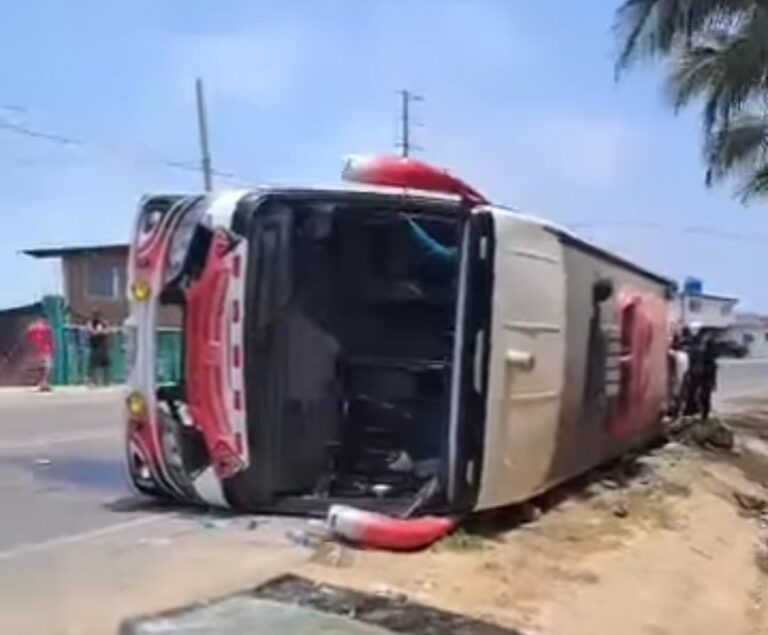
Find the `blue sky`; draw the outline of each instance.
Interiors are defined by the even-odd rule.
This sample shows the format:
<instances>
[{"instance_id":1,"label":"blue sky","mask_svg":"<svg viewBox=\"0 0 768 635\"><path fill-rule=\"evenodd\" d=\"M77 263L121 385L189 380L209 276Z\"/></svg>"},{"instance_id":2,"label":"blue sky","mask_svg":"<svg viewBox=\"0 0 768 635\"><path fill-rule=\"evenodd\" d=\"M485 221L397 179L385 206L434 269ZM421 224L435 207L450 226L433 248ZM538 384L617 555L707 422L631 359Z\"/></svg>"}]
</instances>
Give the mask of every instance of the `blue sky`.
<instances>
[{"instance_id":1,"label":"blue sky","mask_svg":"<svg viewBox=\"0 0 768 635\"><path fill-rule=\"evenodd\" d=\"M396 138L397 90L407 86L426 97L416 108L416 140L423 148L420 157L449 167L496 200L577 227L585 236L678 279L690 273L702 277L709 291L739 295L747 308L768 310L768 288L762 275L768 219L765 202L742 207L727 188L704 188L696 112L675 116L664 99L662 67L646 67L617 84L613 74L614 39L610 28L618 0L534 2L523 0L331 0L260 2L252 0L111 2L35 0L7 3L0 29L0 117L9 122L87 142L71 147L0 131L0 214L4 223L0 238L0 308L29 301L61 283L55 267L17 255L25 247L126 240L138 197L146 191L190 191L199 188L200 175L163 166L163 160L196 161L197 149L193 81L198 74L206 79L214 164L248 182L328 183L337 180L343 154L392 150Z\"/></svg>"}]
</instances>

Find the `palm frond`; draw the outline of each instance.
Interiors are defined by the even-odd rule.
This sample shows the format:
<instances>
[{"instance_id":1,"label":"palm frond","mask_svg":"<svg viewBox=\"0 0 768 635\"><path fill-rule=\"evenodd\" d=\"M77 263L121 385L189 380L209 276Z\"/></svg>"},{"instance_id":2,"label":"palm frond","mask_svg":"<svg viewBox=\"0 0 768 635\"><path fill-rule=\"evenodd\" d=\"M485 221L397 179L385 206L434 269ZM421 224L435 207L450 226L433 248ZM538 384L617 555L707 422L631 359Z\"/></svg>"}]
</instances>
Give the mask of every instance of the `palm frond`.
<instances>
[{"instance_id":1,"label":"palm frond","mask_svg":"<svg viewBox=\"0 0 768 635\"><path fill-rule=\"evenodd\" d=\"M756 198L768 196L768 164L763 164L762 167L754 171L753 175L743 184L739 191L742 202L746 203Z\"/></svg>"},{"instance_id":2,"label":"palm frond","mask_svg":"<svg viewBox=\"0 0 768 635\"><path fill-rule=\"evenodd\" d=\"M638 58L667 54L679 45L687 46L699 31L710 29L725 31L733 30L753 13L756 6L763 0L626 0L617 11L614 29L619 38L620 48L616 68L617 74L626 69Z\"/></svg>"},{"instance_id":3,"label":"palm frond","mask_svg":"<svg viewBox=\"0 0 768 635\"><path fill-rule=\"evenodd\" d=\"M668 90L677 111L697 99L703 100L703 116L705 136L716 126L727 126L731 116L754 106L756 101L763 100L768 92L768 11L755 11L749 20L743 22L736 32L712 31L697 35L697 43L673 56L673 68L668 79Z\"/></svg>"},{"instance_id":4,"label":"palm frond","mask_svg":"<svg viewBox=\"0 0 768 635\"><path fill-rule=\"evenodd\" d=\"M717 87L722 86L724 79L723 48L727 44L720 38L715 36L710 44L702 44L688 50L673 60L673 68L667 80L668 90L676 111L686 105L693 99L709 94Z\"/></svg>"},{"instance_id":5,"label":"palm frond","mask_svg":"<svg viewBox=\"0 0 768 635\"><path fill-rule=\"evenodd\" d=\"M761 115L745 114L732 119L727 127L723 127L713 132L705 146L705 155L708 166L707 175L707 183L711 184L724 178L730 173L737 171L747 174L753 173L756 166L763 165L768 157L768 117Z\"/></svg>"}]
</instances>

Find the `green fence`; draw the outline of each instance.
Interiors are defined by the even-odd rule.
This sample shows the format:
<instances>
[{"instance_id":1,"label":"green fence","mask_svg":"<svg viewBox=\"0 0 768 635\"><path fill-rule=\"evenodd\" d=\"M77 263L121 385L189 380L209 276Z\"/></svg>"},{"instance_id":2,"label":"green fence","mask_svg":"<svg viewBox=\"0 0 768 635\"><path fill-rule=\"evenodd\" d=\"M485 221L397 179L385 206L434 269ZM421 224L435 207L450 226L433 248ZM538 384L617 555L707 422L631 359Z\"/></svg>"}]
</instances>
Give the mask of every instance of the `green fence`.
<instances>
[{"instance_id":1,"label":"green fence","mask_svg":"<svg viewBox=\"0 0 768 635\"><path fill-rule=\"evenodd\" d=\"M65 354L61 356L62 369L58 376L60 384L75 385L87 383L89 379L89 353L87 328L76 325L66 325L64 329L63 345ZM158 383L176 382L181 378L182 358L181 332L176 329L158 329L156 340L156 367ZM109 375L112 383L124 383L129 372L126 335L121 329L110 333L109 338L110 358Z\"/></svg>"},{"instance_id":2,"label":"green fence","mask_svg":"<svg viewBox=\"0 0 768 635\"><path fill-rule=\"evenodd\" d=\"M52 376L53 382L58 385L75 385L87 383L89 379L89 353L87 328L67 322L67 312L64 299L58 296L45 296L42 301L46 315L54 332L54 366ZM162 328L157 330L156 339L156 362L157 382L162 383L178 382L181 378L183 353L182 335L180 329ZM127 336L122 328L109 333L110 357L110 379L112 383L121 383L126 380L129 369Z\"/></svg>"}]
</instances>

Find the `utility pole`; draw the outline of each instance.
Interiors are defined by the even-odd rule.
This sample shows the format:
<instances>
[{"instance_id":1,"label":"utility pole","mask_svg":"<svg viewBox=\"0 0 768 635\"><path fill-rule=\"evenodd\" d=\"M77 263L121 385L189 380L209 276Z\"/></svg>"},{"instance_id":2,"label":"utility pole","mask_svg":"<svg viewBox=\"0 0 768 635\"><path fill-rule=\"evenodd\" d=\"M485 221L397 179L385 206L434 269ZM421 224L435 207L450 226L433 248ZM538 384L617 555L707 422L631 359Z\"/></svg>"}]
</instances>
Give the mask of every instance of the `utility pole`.
<instances>
[{"instance_id":1,"label":"utility pole","mask_svg":"<svg viewBox=\"0 0 768 635\"><path fill-rule=\"evenodd\" d=\"M401 139L398 145L400 147L402 157L406 158L410 156L411 150L414 149L411 138L411 115L410 108L412 102L423 101L422 97L408 90L400 90L401 102Z\"/></svg>"},{"instance_id":2,"label":"utility pole","mask_svg":"<svg viewBox=\"0 0 768 635\"><path fill-rule=\"evenodd\" d=\"M209 192L213 190L211 161L209 149L207 117L205 107L203 83L201 78L196 78L196 96L200 146L201 152L201 170L203 174L204 186L205 191Z\"/></svg>"}]
</instances>

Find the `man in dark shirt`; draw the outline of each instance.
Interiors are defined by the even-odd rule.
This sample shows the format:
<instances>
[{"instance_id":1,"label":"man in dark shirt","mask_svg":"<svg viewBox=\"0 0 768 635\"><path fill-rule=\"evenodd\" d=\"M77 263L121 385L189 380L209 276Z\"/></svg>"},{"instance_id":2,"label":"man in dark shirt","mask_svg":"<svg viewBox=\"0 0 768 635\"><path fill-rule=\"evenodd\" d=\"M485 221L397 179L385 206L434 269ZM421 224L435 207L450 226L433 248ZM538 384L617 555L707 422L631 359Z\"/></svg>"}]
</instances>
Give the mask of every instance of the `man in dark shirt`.
<instances>
[{"instance_id":1,"label":"man in dark shirt","mask_svg":"<svg viewBox=\"0 0 768 635\"><path fill-rule=\"evenodd\" d=\"M90 381L92 385L108 385L110 381L109 329L98 311L95 311L88 323L89 365L89 371Z\"/></svg>"},{"instance_id":2,"label":"man in dark shirt","mask_svg":"<svg viewBox=\"0 0 768 635\"><path fill-rule=\"evenodd\" d=\"M684 414L688 416L700 415L702 419L707 419L711 411L712 394L715 390L717 385L717 346L714 334L705 331L701 331L693 336L688 352L690 361L688 397Z\"/></svg>"},{"instance_id":3,"label":"man in dark shirt","mask_svg":"<svg viewBox=\"0 0 768 635\"><path fill-rule=\"evenodd\" d=\"M717 344L713 334L708 334L705 338L702 349L701 364L701 373L699 393L699 400L702 419L708 419L711 413L712 401L712 395L717 387L718 357Z\"/></svg>"}]
</instances>

